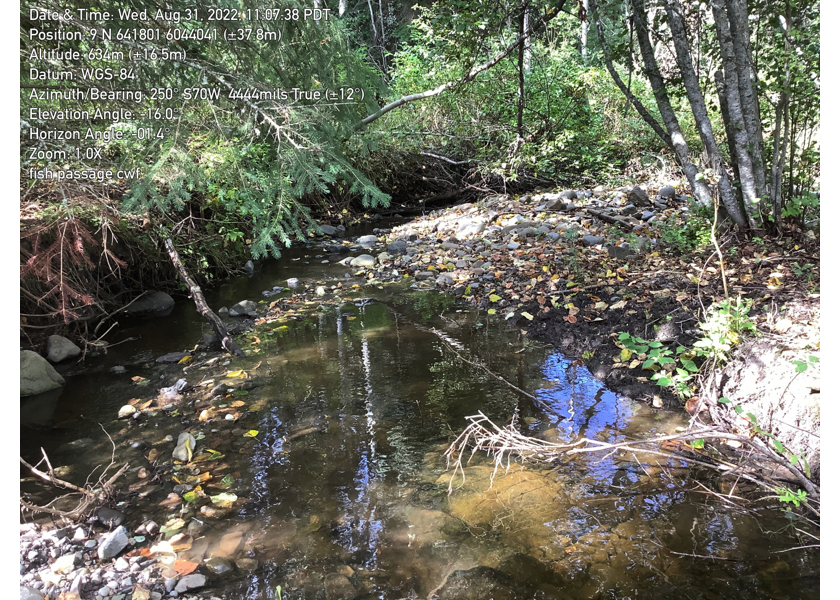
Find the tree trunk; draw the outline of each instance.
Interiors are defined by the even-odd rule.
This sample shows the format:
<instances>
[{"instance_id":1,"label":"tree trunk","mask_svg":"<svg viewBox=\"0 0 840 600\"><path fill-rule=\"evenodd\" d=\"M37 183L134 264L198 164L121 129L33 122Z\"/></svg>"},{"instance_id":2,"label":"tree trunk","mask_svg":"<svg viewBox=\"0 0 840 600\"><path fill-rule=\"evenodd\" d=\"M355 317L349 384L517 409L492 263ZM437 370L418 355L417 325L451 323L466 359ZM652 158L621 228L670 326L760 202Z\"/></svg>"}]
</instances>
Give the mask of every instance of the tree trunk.
<instances>
[{"instance_id":1,"label":"tree trunk","mask_svg":"<svg viewBox=\"0 0 840 600\"><path fill-rule=\"evenodd\" d=\"M756 193L761 198L766 198L768 193L764 155L764 147L763 130L758 99L755 86L750 50L748 13L745 0L725 0L732 39L735 64L738 80L738 88L744 120L749 141L748 149L752 159Z\"/></svg>"},{"instance_id":2,"label":"tree trunk","mask_svg":"<svg viewBox=\"0 0 840 600\"><path fill-rule=\"evenodd\" d=\"M347 0L339 0L338 9L338 15L339 17L343 17L347 9Z\"/></svg>"},{"instance_id":3,"label":"tree trunk","mask_svg":"<svg viewBox=\"0 0 840 600\"><path fill-rule=\"evenodd\" d=\"M697 76L694 70L688 42L683 22L683 16L678 0L666 0L665 9L674 44L676 55L686 92L699 133L712 167L718 178L718 186L722 203L729 215L738 226L746 228L749 222L743 208L738 202L727 172L722 162Z\"/></svg>"},{"instance_id":4,"label":"tree trunk","mask_svg":"<svg viewBox=\"0 0 840 600\"><path fill-rule=\"evenodd\" d=\"M530 36L527 36L524 42L523 68L525 73L531 73L531 56L532 52L530 44L531 40ZM530 6L526 6L524 10L524 26L523 31L528 31L530 28Z\"/></svg>"},{"instance_id":5,"label":"tree trunk","mask_svg":"<svg viewBox=\"0 0 840 600\"><path fill-rule=\"evenodd\" d=\"M749 213L755 209L760 198L757 192L752 157L749 150L750 141L742 110L738 73L736 68L733 43L728 16L721 0L712 1L712 9L723 68L723 86L728 114L724 115L728 122L727 132L733 136L729 144L734 150L738 168L738 176L745 207Z\"/></svg>"},{"instance_id":6,"label":"tree trunk","mask_svg":"<svg viewBox=\"0 0 840 600\"><path fill-rule=\"evenodd\" d=\"M581 42L581 54L584 66L588 65L588 41L589 15L590 5L589 0L582 0L582 6L584 17L581 23L581 30L580 34Z\"/></svg>"},{"instance_id":7,"label":"tree trunk","mask_svg":"<svg viewBox=\"0 0 840 600\"><path fill-rule=\"evenodd\" d=\"M518 35L522 40L518 49L518 59L517 63L518 71L517 115L517 137L516 144L518 149L524 139L523 122L525 100L524 61L525 47L527 40L525 33L526 29L525 24L525 18L526 10L523 9L518 18Z\"/></svg>"},{"instance_id":8,"label":"tree trunk","mask_svg":"<svg viewBox=\"0 0 840 600\"><path fill-rule=\"evenodd\" d=\"M637 36L646 73L654 94L660 114L668 132L669 145L673 150L682 169L686 176L695 197L701 205L708 207L712 205L713 199L711 190L705 181L697 179L698 169L690 159L688 145L681 130L680 125L670 102L665 84L655 57L655 52L650 40L649 25L643 4L643 0L632 0Z\"/></svg>"},{"instance_id":9,"label":"tree trunk","mask_svg":"<svg viewBox=\"0 0 840 600\"><path fill-rule=\"evenodd\" d=\"M734 172L736 181L739 177L737 154L734 141L734 133L732 130L732 122L730 114L723 73L720 71L715 71L714 78L719 99L722 118L724 125L730 157L730 163Z\"/></svg>"},{"instance_id":10,"label":"tree trunk","mask_svg":"<svg viewBox=\"0 0 840 600\"><path fill-rule=\"evenodd\" d=\"M671 140L666 132L660 124L633 93L629 89L624 83L615 69L610 56L610 51L607 45L605 37L598 7L594 0L591 5L593 9L593 17L598 37L603 50L605 66L616 84L625 96L633 105L642 118L663 141L667 145L673 149Z\"/></svg>"},{"instance_id":11,"label":"tree trunk","mask_svg":"<svg viewBox=\"0 0 840 600\"><path fill-rule=\"evenodd\" d=\"M222 347L231 354L238 357L244 357L245 355L237 344L228 333L224 324L221 320L209 307L198 284L194 281L183 265L171 239L165 239L165 245L172 262L194 301L198 311L203 317L209 321L221 342Z\"/></svg>"}]
</instances>

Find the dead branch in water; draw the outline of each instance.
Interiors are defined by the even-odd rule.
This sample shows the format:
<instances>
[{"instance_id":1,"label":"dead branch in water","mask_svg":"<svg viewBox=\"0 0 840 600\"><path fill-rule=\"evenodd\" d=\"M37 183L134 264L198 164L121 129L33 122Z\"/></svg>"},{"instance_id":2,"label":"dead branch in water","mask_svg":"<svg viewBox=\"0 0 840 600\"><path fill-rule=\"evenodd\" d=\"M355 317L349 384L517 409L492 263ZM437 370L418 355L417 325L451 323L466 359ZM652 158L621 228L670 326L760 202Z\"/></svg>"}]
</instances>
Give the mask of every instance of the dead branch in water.
<instances>
[{"instance_id":1,"label":"dead branch in water","mask_svg":"<svg viewBox=\"0 0 840 600\"><path fill-rule=\"evenodd\" d=\"M712 470L726 476L734 476L751 482L763 489L775 493L781 482L767 474L767 464L776 465L775 458L765 454L746 437L720 431L714 427L706 427L664 436L610 443L584 438L571 443L554 443L526 436L519 432L512 423L504 427L500 427L480 412L466 418L470 423L452 443L445 453L448 469L451 465L454 469L447 491L451 494L454 481L459 473L465 478L463 460L469 451L468 461L477 451L483 451L493 457L495 468L491 481L500 468L509 469L512 455L524 460L550 462L562 457L576 454L607 451L611 454L620 451L631 453L635 459L637 453L666 457ZM737 442L753 452L741 456L738 464L726 461L723 457L699 453L689 443L717 439ZM820 487L809 481L808 500L802 505L819 519ZM694 457L662 446L676 442L686 443L685 449L694 452Z\"/></svg>"},{"instance_id":2,"label":"dead branch in water","mask_svg":"<svg viewBox=\"0 0 840 600\"><path fill-rule=\"evenodd\" d=\"M114 464L112 460L95 485L88 484L82 487L57 477L46 454L42 448L43 461L47 466L48 470L44 471L30 464L20 456L20 463L28 469L35 476L56 486L70 491L70 493L60 496L44 506L37 505L20 498L20 505L22 509L35 513L39 512L59 517L70 522L78 522L87 518L92 510L109 502L116 492L114 484L128 469L129 465L125 464L106 480L105 475L110 467ZM75 508L71 510L62 510L53 508L49 505L61 499L70 497L76 494L81 496Z\"/></svg>"}]
</instances>

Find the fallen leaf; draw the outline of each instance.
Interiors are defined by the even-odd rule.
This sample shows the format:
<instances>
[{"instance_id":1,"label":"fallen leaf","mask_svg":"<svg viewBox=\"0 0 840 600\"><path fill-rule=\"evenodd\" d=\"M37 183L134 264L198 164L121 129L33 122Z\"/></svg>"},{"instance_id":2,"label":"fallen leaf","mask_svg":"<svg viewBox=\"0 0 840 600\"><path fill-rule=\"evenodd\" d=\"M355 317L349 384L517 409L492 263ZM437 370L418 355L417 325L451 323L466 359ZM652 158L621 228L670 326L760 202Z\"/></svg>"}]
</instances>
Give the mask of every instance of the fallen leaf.
<instances>
[{"instance_id":1,"label":"fallen leaf","mask_svg":"<svg viewBox=\"0 0 840 600\"><path fill-rule=\"evenodd\" d=\"M254 438L258 436L259 435L259 431L255 430L250 430L243 434L243 437Z\"/></svg>"},{"instance_id":2,"label":"fallen leaf","mask_svg":"<svg viewBox=\"0 0 840 600\"><path fill-rule=\"evenodd\" d=\"M232 378L243 378L247 376L248 375L244 372L246 371L239 369L241 370L231 371L227 373L226 373L225 377Z\"/></svg>"},{"instance_id":3,"label":"fallen leaf","mask_svg":"<svg viewBox=\"0 0 840 600\"><path fill-rule=\"evenodd\" d=\"M615 303L608 308L612 309L612 310L624 308L626 306L627 302L628 301L622 300Z\"/></svg>"},{"instance_id":4,"label":"fallen leaf","mask_svg":"<svg viewBox=\"0 0 840 600\"><path fill-rule=\"evenodd\" d=\"M188 356L183 357L182 359L178 361L178 364L189 364L193 361L193 357L188 355Z\"/></svg>"},{"instance_id":5,"label":"fallen leaf","mask_svg":"<svg viewBox=\"0 0 840 600\"><path fill-rule=\"evenodd\" d=\"M521 311L521 316L529 320L529 321L533 320L533 315L530 314L530 313L523 311L522 313Z\"/></svg>"},{"instance_id":6,"label":"fallen leaf","mask_svg":"<svg viewBox=\"0 0 840 600\"><path fill-rule=\"evenodd\" d=\"M196 563L182 559L178 559L173 563L172 568L182 576L188 575L194 571L199 565Z\"/></svg>"}]
</instances>

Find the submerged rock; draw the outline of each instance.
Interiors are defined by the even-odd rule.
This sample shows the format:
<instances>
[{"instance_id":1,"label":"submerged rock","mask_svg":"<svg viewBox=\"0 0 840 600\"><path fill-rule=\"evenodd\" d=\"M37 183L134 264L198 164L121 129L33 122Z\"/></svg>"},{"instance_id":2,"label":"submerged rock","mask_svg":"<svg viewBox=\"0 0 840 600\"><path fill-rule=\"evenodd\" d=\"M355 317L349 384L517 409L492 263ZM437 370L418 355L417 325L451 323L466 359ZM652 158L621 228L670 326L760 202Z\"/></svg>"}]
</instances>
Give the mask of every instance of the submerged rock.
<instances>
[{"instance_id":1,"label":"submerged rock","mask_svg":"<svg viewBox=\"0 0 840 600\"><path fill-rule=\"evenodd\" d=\"M35 352L23 349L20 353L20 396L29 396L52 390L62 386L65 382L64 378L59 375L48 361Z\"/></svg>"},{"instance_id":2,"label":"submerged rock","mask_svg":"<svg viewBox=\"0 0 840 600\"><path fill-rule=\"evenodd\" d=\"M126 313L134 315L156 315L165 316L174 306L175 302L173 298L164 292L154 291L142 297L134 302L125 309Z\"/></svg>"},{"instance_id":3,"label":"submerged rock","mask_svg":"<svg viewBox=\"0 0 840 600\"><path fill-rule=\"evenodd\" d=\"M347 577L338 573L331 573L326 576L324 580L324 586L327 600L352 600L356 598L357 592Z\"/></svg>"}]
</instances>

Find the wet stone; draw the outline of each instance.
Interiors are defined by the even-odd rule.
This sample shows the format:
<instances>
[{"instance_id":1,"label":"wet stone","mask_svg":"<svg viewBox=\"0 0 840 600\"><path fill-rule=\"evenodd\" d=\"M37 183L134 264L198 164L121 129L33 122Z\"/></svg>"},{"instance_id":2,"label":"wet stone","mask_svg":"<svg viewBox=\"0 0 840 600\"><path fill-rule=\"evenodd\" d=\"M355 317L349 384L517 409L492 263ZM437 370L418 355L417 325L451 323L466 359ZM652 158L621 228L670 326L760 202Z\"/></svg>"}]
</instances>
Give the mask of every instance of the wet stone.
<instances>
[{"instance_id":1,"label":"wet stone","mask_svg":"<svg viewBox=\"0 0 840 600\"><path fill-rule=\"evenodd\" d=\"M219 557L215 557L208 560L205 564L206 568L214 575L223 575L232 572L233 570L231 563L224 559Z\"/></svg>"},{"instance_id":2,"label":"wet stone","mask_svg":"<svg viewBox=\"0 0 840 600\"><path fill-rule=\"evenodd\" d=\"M188 590L203 587L206 583L206 577L203 575L194 573L181 578L175 586L174 590L179 593L182 593Z\"/></svg>"},{"instance_id":3,"label":"wet stone","mask_svg":"<svg viewBox=\"0 0 840 600\"><path fill-rule=\"evenodd\" d=\"M326 576L324 580L324 587L327 600L352 600L356 598L357 592L347 577L338 573L333 573Z\"/></svg>"},{"instance_id":4,"label":"wet stone","mask_svg":"<svg viewBox=\"0 0 840 600\"><path fill-rule=\"evenodd\" d=\"M583 245L589 247L601 244L604 242L604 237L602 236L587 235L582 237L582 241Z\"/></svg>"}]
</instances>

